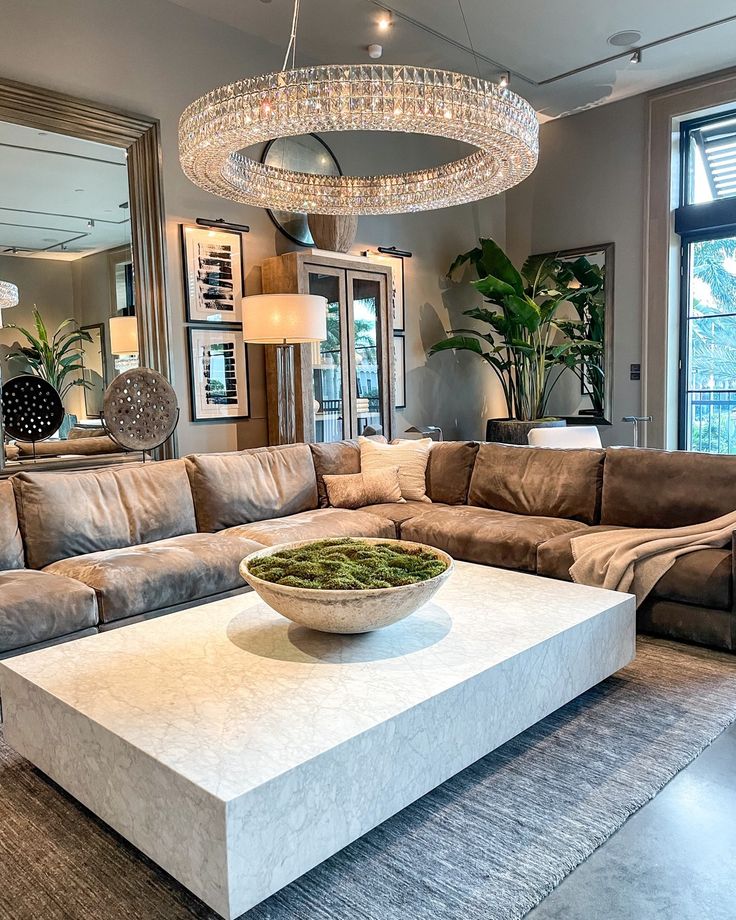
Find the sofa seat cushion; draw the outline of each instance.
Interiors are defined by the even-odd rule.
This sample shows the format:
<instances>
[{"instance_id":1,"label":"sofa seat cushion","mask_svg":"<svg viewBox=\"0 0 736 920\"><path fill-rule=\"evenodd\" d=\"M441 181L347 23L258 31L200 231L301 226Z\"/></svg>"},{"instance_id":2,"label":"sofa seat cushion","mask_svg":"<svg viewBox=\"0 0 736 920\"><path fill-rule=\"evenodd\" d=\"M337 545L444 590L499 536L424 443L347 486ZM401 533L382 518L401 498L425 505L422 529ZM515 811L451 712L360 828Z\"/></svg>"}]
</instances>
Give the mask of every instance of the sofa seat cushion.
<instances>
[{"instance_id":1,"label":"sofa seat cushion","mask_svg":"<svg viewBox=\"0 0 736 920\"><path fill-rule=\"evenodd\" d=\"M261 545L243 536L226 532L219 534L192 534L132 547L87 554L56 562L43 571L74 578L93 589L97 596L100 621L106 623L204 598L245 586L238 570L240 561L251 552L260 549Z\"/></svg>"},{"instance_id":2,"label":"sofa seat cushion","mask_svg":"<svg viewBox=\"0 0 736 920\"><path fill-rule=\"evenodd\" d=\"M98 612L94 591L85 585L64 576L31 570L0 571L0 653L47 641L96 626L98 621Z\"/></svg>"},{"instance_id":3,"label":"sofa seat cushion","mask_svg":"<svg viewBox=\"0 0 736 920\"><path fill-rule=\"evenodd\" d=\"M395 538L394 522L362 510L335 509L326 508L231 528L224 533L238 534L269 546L291 542L314 540L336 537L374 537Z\"/></svg>"},{"instance_id":4,"label":"sofa seat cushion","mask_svg":"<svg viewBox=\"0 0 736 920\"><path fill-rule=\"evenodd\" d=\"M441 503L428 503L416 501L407 501L399 503L384 503L365 506L362 510L371 514L390 520L396 525L400 525L414 517L442 508L450 507Z\"/></svg>"},{"instance_id":5,"label":"sofa seat cushion","mask_svg":"<svg viewBox=\"0 0 736 920\"><path fill-rule=\"evenodd\" d=\"M425 543L444 550L457 559L507 568L535 572L537 545L557 535L588 529L578 522L563 519L522 515L469 506L453 506L430 511L409 520L401 526L401 535L403 539Z\"/></svg>"},{"instance_id":6,"label":"sofa seat cushion","mask_svg":"<svg viewBox=\"0 0 736 920\"><path fill-rule=\"evenodd\" d=\"M731 549L708 548L683 555L677 559L675 563L659 581L651 593L651 600L655 598L714 609L730 610L732 600ZM570 581L569 570L573 563L570 541L573 534L563 534L541 544L537 552L537 574ZM588 529L585 533L622 528L602 525Z\"/></svg>"},{"instance_id":7,"label":"sofa seat cushion","mask_svg":"<svg viewBox=\"0 0 736 920\"><path fill-rule=\"evenodd\" d=\"M575 532L569 532L555 536L539 545L537 552L537 574L561 580L571 581L569 570L574 561L571 548L571 538ZM583 529L585 533L591 533L620 529L609 525L597 525L592 527Z\"/></svg>"}]
</instances>

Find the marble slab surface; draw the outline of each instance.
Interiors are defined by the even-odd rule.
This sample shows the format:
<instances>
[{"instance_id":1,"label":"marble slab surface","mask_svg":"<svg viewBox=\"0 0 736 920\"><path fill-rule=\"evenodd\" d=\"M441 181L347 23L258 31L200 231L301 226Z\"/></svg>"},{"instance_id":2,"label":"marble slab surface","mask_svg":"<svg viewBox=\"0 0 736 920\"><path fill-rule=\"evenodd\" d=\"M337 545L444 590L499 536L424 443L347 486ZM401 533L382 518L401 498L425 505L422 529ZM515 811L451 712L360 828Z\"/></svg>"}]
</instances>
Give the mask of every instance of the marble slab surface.
<instances>
[{"instance_id":1,"label":"marble slab surface","mask_svg":"<svg viewBox=\"0 0 736 920\"><path fill-rule=\"evenodd\" d=\"M635 604L631 596L460 562L455 573L430 603L408 619L376 633L344 637L310 632L283 619L250 593L0 662L0 678L6 741L223 916L237 916L490 751L628 663L635 651Z\"/></svg>"}]
</instances>

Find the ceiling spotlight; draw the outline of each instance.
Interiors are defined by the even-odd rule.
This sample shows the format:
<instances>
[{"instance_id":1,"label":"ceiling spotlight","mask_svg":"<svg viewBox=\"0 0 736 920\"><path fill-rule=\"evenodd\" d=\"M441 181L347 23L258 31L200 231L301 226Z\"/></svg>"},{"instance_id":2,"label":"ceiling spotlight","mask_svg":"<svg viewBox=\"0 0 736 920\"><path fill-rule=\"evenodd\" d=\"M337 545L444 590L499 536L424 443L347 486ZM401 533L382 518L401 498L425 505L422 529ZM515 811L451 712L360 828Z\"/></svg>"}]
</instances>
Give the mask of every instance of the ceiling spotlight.
<instances>
[{"instance_id":1,"label":"ceiling spotlight","mask_svg":"<svg viewBox=\"0 0 736 920\"><path fill-rule=\"evenodd\" d=\"M380 31L387 31L392 26L393 22L392 18L390 13L384 11L379 17L377 21L377 26Z\"/></svg>"},{"instance_id":2,"label":"ceiling spotlight","mask_svg":"<svg viewBox=\"0 0 736 920\"><path fill-rule=\"evenodd\" d=\"M95 224L95 220L90 218L87 222L87 229L90 229L94 228Z\"/></svg>"},{"instance_id":3,"label":"ceiling spotlight","mask_svg":"<svg viewBox=\"0 0 736 920\"><path fill-rule=\"evenodd\" d=\"M499 78L499 85L501 88L505 88L509 86L511 78L509 71L502 73Z\"/></svg>"},{"instance_id":4,"label":"ceiling spotlight","mask_svg":"<svg viewBox=\"0 0 736 920\"><path fill-rule=\"evenodd\" d=\"M639 64L641 61L641 49L636 49L632 54L630 58L630 63L635 64Z\"/></svg>"},{"instance_id":5,"label":"ceiling spotlight","mask_svg":"<svg viewBox=\"0 0 736 920\"><path fill-rule=\"evenodd\" d=\"M374 43L367 46L368 54L371 59L381 59L383 52L383 47L379 44Z\"/></svg>"}]
</instances>

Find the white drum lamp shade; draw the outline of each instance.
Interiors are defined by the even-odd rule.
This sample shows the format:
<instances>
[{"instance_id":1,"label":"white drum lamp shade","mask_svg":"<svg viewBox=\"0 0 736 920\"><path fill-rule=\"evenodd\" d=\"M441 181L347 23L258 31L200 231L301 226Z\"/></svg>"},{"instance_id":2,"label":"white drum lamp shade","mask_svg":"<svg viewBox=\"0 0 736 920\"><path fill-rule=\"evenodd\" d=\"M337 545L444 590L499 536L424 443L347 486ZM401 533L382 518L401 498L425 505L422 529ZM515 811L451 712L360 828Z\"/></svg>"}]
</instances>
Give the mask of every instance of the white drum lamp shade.
<instances>
[{"instance_id":1,"label":"white drum lamp shade","mask_svg":"<svg viewBox=\"0 0 736 920\"><path fill-rule=\"evenodd\" d=\"M137 318L133 316L112 316L109 321L110 341L111 354L118 355L138 354L139 349Z\"/></svg>"},{"instance_id":2,"label":"white drum lamp shade","mask_svg":"<svg viewBox=\"0 0 736 920\"><path fill-rule=\"evenodd\" d=\"M327 300L323 296L304 294L264 294L244 297L242 302L243 312L243 337L246 342L259 344L286 345L324 341L326 337Z\"/></svg>"},{"instance_id":3,"label":"white drum lamp shade","mask_svg":"<svg viewBox=\"0 0 736 920\"><path fill-rule=\"evenodd\" d=\"M17 286L9 282L0 280L0 328L2 328L2 310L8 308L18 305L19 300L19 292Z\"/></svg>"}]
</instances>

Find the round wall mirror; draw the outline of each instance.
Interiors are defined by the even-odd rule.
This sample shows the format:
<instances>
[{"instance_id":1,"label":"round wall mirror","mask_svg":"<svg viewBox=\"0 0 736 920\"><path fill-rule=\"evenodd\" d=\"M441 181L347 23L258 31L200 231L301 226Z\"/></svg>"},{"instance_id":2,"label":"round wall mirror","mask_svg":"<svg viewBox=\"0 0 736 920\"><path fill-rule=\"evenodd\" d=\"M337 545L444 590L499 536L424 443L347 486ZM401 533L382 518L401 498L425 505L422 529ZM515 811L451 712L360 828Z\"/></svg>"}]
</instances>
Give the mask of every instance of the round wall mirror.
<instances>
[{"instance_id":1,"label":"round wall mirror","mask_svg":"<svg viewBox=\"0 0 736 920\"><path fill-rule=\"evenodd\" d=\"M341 176L342 171L333 153L326 143L318 135L310 134L300 136L279 138L269 142L263 152L262 161L265 165L306 173L330 176ZM314 242L307 223L307 214L271 209L266 211L278 229L294 242L303 246L313 246Z\"/></svg>"}]
</instances>

